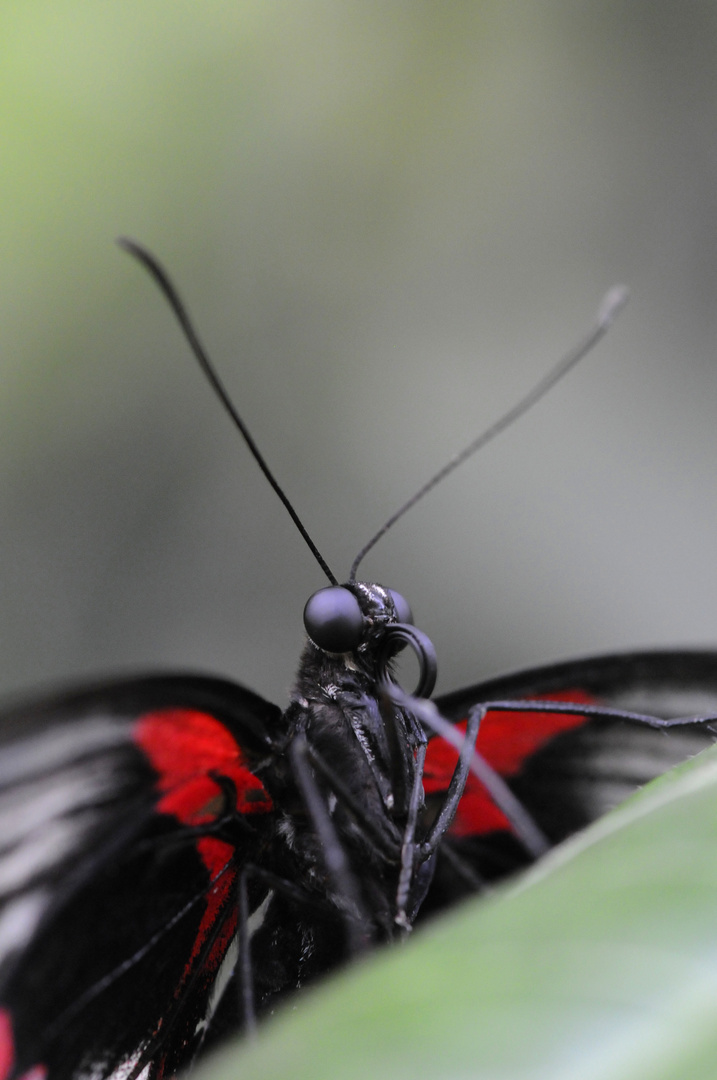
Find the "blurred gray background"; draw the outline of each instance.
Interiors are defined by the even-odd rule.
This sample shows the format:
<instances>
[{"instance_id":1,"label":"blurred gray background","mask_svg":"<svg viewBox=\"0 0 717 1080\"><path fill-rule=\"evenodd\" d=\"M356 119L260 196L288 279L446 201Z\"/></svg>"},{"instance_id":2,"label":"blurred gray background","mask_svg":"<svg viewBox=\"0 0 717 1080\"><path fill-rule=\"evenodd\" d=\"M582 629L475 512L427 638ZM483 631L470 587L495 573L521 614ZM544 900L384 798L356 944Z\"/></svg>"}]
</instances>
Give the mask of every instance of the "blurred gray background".
<instances>
[{"instance_id":1,"label":"blurred gray background","mask_svg":"<svg viewBox=\"0 0 717 1080\"><path fill-rule=\"evenodd\" d=\"M90 675L163 668L208 670L230 676L283 703L302 641L302 606L323 576L206 387L157 291L111 240L124 232L148 243L169 266L245 419L334 571L343 578L357 550L419 483L519 397L587 329L602 293L617 280L632 287L632 303L601 348L522 423L457 473L398 526L367 559L362 573L404 592L439 651L442 691L521 665L638 645L717 644L717 4L662 2L293 2L4 0L0 5L0 251L0 690L10 695Z\"/></svg>"}]
</instances>

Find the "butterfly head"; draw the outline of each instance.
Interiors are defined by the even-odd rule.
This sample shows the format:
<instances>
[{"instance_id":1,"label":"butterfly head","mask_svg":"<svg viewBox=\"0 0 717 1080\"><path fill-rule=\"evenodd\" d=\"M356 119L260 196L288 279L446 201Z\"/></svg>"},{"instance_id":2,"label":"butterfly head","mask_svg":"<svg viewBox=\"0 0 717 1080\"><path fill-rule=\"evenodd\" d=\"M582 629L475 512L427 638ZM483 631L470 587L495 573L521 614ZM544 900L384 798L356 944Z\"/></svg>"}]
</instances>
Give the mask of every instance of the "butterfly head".
<instances>
[{"instance_id":1,"label":"butterfly head","mask_svg":"<svg viewBox=\"0 0 717 1080\"><path fill-rule=\"evenodd\" d=\"M419 684L415 692L417 696L428 696L432 691L436 675L435 653L429 639L413 625L413 617L409 603L399 592L374 583L353 581L343 585L330 586L319 590L310 597L304 609L304 625L309 638L318 649L330 654L354 653L366 660L376 658L380 682L389 679L388 665L392 657L408 644L416 653L420 669Z\"/></svg>"}]
</instances>

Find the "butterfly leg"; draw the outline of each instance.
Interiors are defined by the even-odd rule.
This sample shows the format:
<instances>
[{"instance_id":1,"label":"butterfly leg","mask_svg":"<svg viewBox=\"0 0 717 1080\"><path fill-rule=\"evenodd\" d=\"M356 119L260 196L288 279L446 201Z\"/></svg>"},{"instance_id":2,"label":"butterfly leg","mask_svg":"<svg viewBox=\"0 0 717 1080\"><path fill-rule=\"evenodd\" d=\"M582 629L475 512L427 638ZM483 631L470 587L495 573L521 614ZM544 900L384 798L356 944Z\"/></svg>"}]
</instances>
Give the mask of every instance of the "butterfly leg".
<instances>
[{"instance_id":1,"label":"butterfly leg","mask_svg":"<svg viewBox=\"0 0 717 1080\"><path fill-rule=\"evenodd\" d=\"M239 1000L239 1015L243 1017L245 1027L249 1036L256 1032L256 1017L254 997L249 924L249 905L246 868L238 875L237 886L238 932L237 985Z\"/></svg>"},{"instance_id":2,"label":"butterfly leg","mask_svg":"<svg viewBox=\"0 0 717 1080\"><path fill-rule=\"evenodd\" d=\"M513 832L534 859L548 850L550 844L530 815L502 778L475 748L480 723L488 711L496 706L493 702L478 704L469 710L467 731L463 736L454 725L441 716L435 704L428 700L410 697L394 684L385 683L385 690L400 707L412 710L424 726L457 749L459 756L442 808L428 835L421 845L421 854L425 859L436 851L451 823L464 789L468 772L472 772L485 788L492 800L505 815L511 824Z\"/></svg>"},{"instance_id":3,"label":"butterfly leg","mask_svg":"<svg viewBox=\"0 0 717 1080\"><path fill-rule=\"evenodd\" d=\"M307 756L315 770L320 773L332 792L345 809L349 810L356 824L387 860L395 858L401 842L401 833L388 821L376 822L366 811L365 807L355 798L347 786L316 749L308 743Z\"/></svg>"},{"instance_id":4,"label":"butterfly leg","mask_svg":"<svg viewBox=\"0 0 717 1080\"><path fill-rule=\"evenodd\" d=\"M309 747L306 738L302 733L294 739L289 749L289 754L300 791L320 842L326 869L333 883L337 896L343 899L340 909L346 931L349 951L354 955L364 951L371 943L374 936L372 926L361 899L358 884L331 818L326 804L309 765Z\"/></svg>"},{"instance_id":5,"label":"butterfly leg","mask_svg":"<svg viewBox=\"0 0 717 1080\"><path fill-rule=\"evenodd\" d=\"M406 932L412 929L412 920L406 913L412 886L416 876L416 850L415 835L419 812L424 803L422 779L427 747L425 741L416 748L416 768L414 782L409 801L407 820L401 848L401 866L396 894L396 910L395 923Z\"/></svg>"},{"instance_id":6,"label":"butterfly leg","mask_svg":"<svg viewBox=\"0 0 717 1080\"><path fill-rule=\"evenodd\" d=\"M279 893L298 907L317 909L317 900L292 882L249 862L243 868L237 879L237 908L238 918L237 939L238 951L235 971L237 982L239 1012L245 1029L250 1036L256 1031L257 1019L254 967L252 957L252 940L257 929L257 913L271 901L273 894ZM249 902L249 884L251 880L259 881L267 887L267 892L262 902L251 913Z\"/></svg>"}]
</instances>

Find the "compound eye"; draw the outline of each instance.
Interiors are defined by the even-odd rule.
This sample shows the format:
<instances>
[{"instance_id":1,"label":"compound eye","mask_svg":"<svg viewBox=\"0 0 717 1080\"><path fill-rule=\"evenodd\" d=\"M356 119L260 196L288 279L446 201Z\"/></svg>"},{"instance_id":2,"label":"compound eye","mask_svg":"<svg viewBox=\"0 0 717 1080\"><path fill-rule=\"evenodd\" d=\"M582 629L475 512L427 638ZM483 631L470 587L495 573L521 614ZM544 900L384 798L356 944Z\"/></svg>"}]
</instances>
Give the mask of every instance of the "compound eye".
<instances>
[{"instance_id":1,"label":"compound eye","mask_svg":"<svg viewBox=\"0 0 717 1080\"><path fill-rule=\"evenodd\" d=\"M341 653L355 650L361 642L364 630L364 618L356 597L347 589L341 586L329 586L314 593L308 600L304 610L304 623L307 634L316 646L328 652Z\"/></svg>"},{"instance_id":2,"label":"compound eye","mask_svg":"<svg viewBox=\"0 0 717 1080\"><path fill-rule=\"evenodd\" d=\"M411 608L406 599L399 593L390 589L388 590L393 601L396 612L398 623L413 625L413 616Z\"/></svg>"}]
</instances>

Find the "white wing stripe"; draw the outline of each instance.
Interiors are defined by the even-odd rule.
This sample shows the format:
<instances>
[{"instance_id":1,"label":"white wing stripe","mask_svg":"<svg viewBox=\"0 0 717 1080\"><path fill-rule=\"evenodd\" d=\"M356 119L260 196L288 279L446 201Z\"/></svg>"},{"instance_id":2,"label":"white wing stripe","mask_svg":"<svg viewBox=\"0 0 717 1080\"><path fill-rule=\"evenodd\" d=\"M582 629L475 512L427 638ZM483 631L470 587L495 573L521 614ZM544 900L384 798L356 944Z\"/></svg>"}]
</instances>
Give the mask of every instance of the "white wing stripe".
<instances>
[{"instance_id":1,"label":"white wing stripe","mask_svg":"<svg viewBox=\"0 0 717 1080\"><path fill-rule=\"evenodd\" d=\"M8 903L0 915L0 964L12 953L21 949L30 941L40 920L50 901L50 894L45 889L38 889Z\"/></svg>"},{"instance_id":2,"label":"white wing stripe","mask_svg":"<svg viewBox=\"0 0 717 1080\"><path fill-rule=\"evenodd\" d=\"M0 788L18 783L24 779L40 775L46 769L56 769L98 752L127 743L130 721L108 716L98 716L91 719L85 718L46 729L17 743L0 749Z\"/></svg>"}]
</instances>

